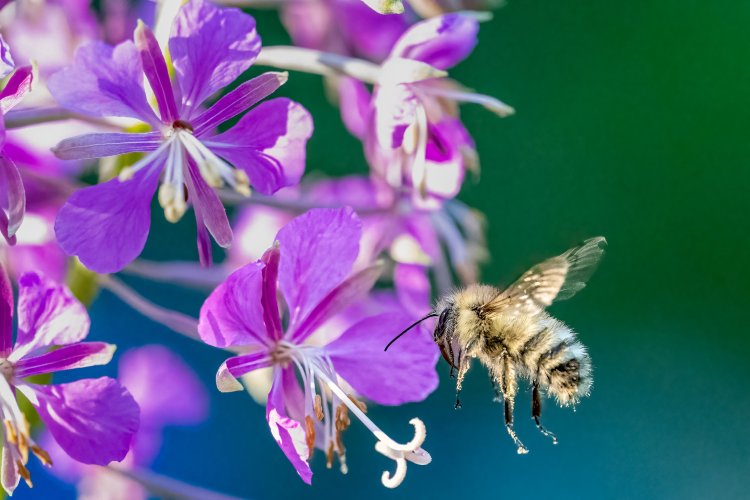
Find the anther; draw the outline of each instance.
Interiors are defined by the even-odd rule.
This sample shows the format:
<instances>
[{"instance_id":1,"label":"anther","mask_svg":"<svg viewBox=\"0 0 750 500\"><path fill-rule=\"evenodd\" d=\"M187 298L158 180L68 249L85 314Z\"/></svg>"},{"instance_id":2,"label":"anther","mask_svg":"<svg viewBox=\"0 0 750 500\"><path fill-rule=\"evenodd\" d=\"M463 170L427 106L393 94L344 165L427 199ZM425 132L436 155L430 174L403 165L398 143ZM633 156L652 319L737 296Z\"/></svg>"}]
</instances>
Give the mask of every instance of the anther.
<instances>
[{"instance_id":1,"label":"anther","mask_svg":"<svg viewBox=\"0 0 750 500\"><path fill-rule=\"evenodd\" d=\"M10 420L4 420L5 433L6 439L9 443L15 446L18 442L16 429L15 428Z\"/></svg>"},{"instance_id":2,"label":"anther","mask_svg":"<svg viewBox=\"0 0 750 500\"><path fill-rule=\"evenodd\" d=\"M320 395L316 394L314 398L313 407L314 412L316 417L318 421L322 421L324 416L322 405L322 401Z\"/></svg>"},{"instance_id":3,"label":"anther","mask_svg":"<svg viewBox=\"0 0 750 500\"><path fill-rule=\"evenodd\" d=\"M29 487L33 487L31 480L30 472L28 470L25 466L21 461L22 460L16 459L16 465L18 469L19 474L24 480Z\"/></svg>"},{"instance_id":4,"label":"anther","mask_svg":"<svg viewBox=\"0 0 750 500\"><path fill-rule=\"evenodd\" d=\"M315 442L315 434L314 421L309 415L305 415L305 427L306 443L308 447L308 460L312 455L314 450Z\"/></svg>"},{"instance_id":5,"label":"anther","mask_svg":"<svg viewBox=\"0 0 750 500\"><path fill-rule=\"evenodd\" d=\"M326 452L326 468L331 469L333 465L334 455L334 445L332 441L331 441Z\"/></svg>"},{"instance_id":6,"label":"anther","mask_svg":"<svg viewBox=\"0 0 750 500\"><path fill-rule=\"evenodd\" d=\"M49 453L37 445L35 444L30 448L33 453L44 465L49 467L53 465L53 463Z\"/></svg>"}]
</instances>

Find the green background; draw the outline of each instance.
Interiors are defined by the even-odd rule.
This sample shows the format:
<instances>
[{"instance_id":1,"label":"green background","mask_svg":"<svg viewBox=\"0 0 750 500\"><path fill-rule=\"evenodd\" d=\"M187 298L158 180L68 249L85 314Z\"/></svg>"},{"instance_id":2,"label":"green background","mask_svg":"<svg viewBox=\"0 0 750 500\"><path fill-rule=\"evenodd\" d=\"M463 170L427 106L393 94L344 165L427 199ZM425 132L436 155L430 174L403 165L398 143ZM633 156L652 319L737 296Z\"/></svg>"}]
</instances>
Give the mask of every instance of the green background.
<instances>
[{"instance_id":1,"label":"green background","mask_svg":"<svg viewBox=\"0 0 750 500\"><path fill-rule=\"evenodd\" d=\"M451 74L476 90L499 97L518 109L515 116L502 120L478 107L465 106L462 117L476 140L482 163L481 179L468 182L460 198L487 214L492 261L483 270L486 283L507 283L527 267L590 236L605 235L609 242L608 255L587 289L572 300L554 306L550 312L573 327L589 349L595 368L593 393L573 412L546 401L543 420L561 439L556 447L537 432L530 417L530 397L524 385L516 407L517 431L532 453L519 457L503 428L501 406L493 402L490 380L478 365L468 374L461 411L453 410L453 382L441 362L441 387L423 403L398 408L372 407L369 415L396 438L408 437L407 419L419 415L428 426L427 448L435 459L429 467L411 466L403 486L393 492L380 487L379 476L392 463L374 452L372 437L356 422L347 434L349 475L326 470L321 453L313 459L314 485L307 488L284 460L266 427L263 409L244 394L212 394L212 417L202 428L169 430L155 470L230 493L255 498L468 498L556 497L564 498L744 498L750 485L750 399L746 393L750 344L746 322L749 244L746 214L750 176L747 120L750 115L750 3L737 1L579 1L553 2L512 0L481 28L480 43L472 57ZM309 169L336 174L366 171L359 143L345 133L335 108L325 101L319 77L294 74L280 92L300 101L313 112L317 131L309 146ZM93 307L94 338L114 340L124 348L150 342L164 342L176 348L203 376L208 386L224 354L180 338L134 314L107 293ZM194 228L187 222L170 227L156 211L146 257L194 258ZM196 315L201 296L139 281L130 281L151 298ZM260 34L267 45L288 42L273 12L257 13ZM36 495L58 495L60 484L38 472Z\"/></svg>"}]
</instances>

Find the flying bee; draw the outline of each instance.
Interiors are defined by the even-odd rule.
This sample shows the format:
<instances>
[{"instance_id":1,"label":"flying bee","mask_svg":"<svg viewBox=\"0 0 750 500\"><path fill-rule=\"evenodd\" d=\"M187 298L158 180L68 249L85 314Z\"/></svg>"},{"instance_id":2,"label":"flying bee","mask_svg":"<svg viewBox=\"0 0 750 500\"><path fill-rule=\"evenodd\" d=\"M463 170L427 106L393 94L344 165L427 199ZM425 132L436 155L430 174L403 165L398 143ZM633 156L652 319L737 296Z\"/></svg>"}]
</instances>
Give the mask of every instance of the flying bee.
<instances>
[{"instance_id":1,"label":"flying bee","mask_svg":"<svg viewBox=\"0 0 750 500\"><path fill-rule=\"evenodd\" d=\"M393 339L385 349L413 327L428 318L439 317L433 337L451 368L451 376L457 376L456 408L461 407L459 398L463 381L472 359L477 358L488 369L498 396L504 403L504 418L506 430L516 445L519 455L529 452L515 433L513 426L514 404L518 389L517 378L527 379L532 387L531 413L538 429L556 444L557 438L541 425L541 391L554 396L561 405L566 406L577 403L581 397L587 396L592 385L591 361L585 347L577 340L576 335L567 325L549 315L545 310L554 300L566 300L584 288L604 253L606 239L596 236L558 256L548 259L525 272L520 278L504 290L485 285L472 285L441 298L433 311L410 326Z\"/></svg>"}]
</instances>

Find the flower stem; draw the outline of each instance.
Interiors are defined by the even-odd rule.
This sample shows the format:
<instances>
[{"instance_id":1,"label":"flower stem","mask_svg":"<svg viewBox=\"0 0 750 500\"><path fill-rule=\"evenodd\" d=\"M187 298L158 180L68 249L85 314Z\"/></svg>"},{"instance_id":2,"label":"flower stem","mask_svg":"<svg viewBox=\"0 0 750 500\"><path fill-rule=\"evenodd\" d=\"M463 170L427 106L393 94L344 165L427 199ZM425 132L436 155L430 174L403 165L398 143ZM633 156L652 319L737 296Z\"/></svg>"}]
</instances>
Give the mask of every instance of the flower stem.
<instances>
[{"instance_id":1,"label":"flower stem","mask_svg":"<svg viewBox=\"0 0 750 500\"><path fill-rule=\"evenodd\" d=\"M236 497L222 494L185 483L172 478L156 474L152 472L141 469L136 469L130 470L118 465L108 465L105 469L112 473L129 479L139 484L150 493L157 497L161 498L215 500L240 500Z\"/></svg>"},{"instance_id":2,"label":"flower stem","mask_svg":"<svg viewBox=\"0 0 750 500\"><path fill-rule=\"evenodd\" d=\"M297 71L327 76L342 74L352 77L365 83L374 84L378 81L380 73L380 66L364 60L344 56L305 48L286 46L272 46L263 48L257 60L256 64L288 70Z\"/></svg>"}]
</instances>

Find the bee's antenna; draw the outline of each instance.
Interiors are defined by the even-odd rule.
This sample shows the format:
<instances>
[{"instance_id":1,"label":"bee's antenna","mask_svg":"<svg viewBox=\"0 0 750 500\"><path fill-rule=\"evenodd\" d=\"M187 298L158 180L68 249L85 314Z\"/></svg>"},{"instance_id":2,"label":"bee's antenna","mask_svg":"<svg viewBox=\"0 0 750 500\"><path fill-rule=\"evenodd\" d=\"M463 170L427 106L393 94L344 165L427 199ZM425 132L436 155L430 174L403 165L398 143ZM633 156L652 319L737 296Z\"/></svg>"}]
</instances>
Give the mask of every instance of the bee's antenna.
<instances>
[{"instance_id":1,"label":"bee's antenna","mask_svg":"<svg viewBox=\"0 0 750 500\"><path fill-rule=\"evenodd\" d=\"M406 333L414 327L423 321L432 317L437 317L439 314L433 311L424 317L416 321L400 333L390 341L384 349L386 352L390 346L397 340Z\"/></svg>"}]
</instances>

